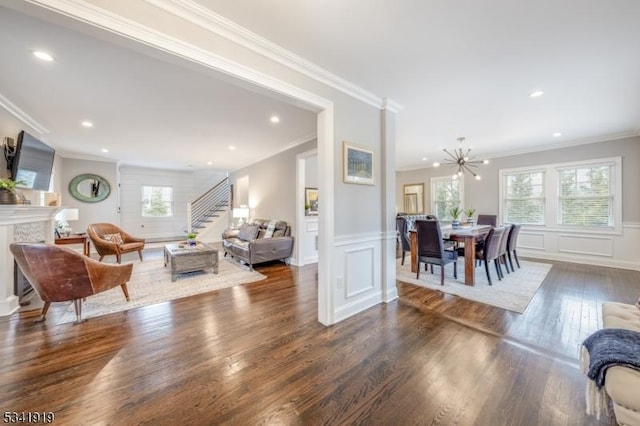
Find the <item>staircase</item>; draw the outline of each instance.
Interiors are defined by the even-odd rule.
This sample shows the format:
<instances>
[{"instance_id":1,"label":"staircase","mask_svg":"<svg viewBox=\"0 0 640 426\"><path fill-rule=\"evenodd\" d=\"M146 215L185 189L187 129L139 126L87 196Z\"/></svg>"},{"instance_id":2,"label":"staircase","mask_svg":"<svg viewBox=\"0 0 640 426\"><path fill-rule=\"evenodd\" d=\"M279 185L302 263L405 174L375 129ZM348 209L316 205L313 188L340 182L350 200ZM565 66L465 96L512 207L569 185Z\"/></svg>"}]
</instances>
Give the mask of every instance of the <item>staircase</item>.
<instances>
[{"instance_id":1,"label":"staircase","mask_svg":"<svg viewBox=\"0 0 640 426\"><path fill-rule=\"evenodd\" d=\"M232 203L232 193L228 178L225 178L198 198L187 205L187 219L188 227L187 232L191 232L198 233L209 225L219 219L221 216L228 217L227 213Z\"/></svg>"}]
</instances>

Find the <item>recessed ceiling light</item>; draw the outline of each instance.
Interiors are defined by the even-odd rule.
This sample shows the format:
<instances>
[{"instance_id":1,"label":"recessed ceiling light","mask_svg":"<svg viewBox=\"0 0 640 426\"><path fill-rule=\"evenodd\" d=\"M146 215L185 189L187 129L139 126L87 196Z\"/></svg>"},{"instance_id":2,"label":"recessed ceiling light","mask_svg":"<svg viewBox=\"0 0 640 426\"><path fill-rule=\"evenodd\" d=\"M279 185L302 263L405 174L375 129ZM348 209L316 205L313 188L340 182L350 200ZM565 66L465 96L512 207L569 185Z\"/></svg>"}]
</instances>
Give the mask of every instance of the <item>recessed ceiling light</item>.
<instances>
[{"instance_id":1,"label":"recessed ceiling light","mask_svg":"<svg viewBox=\"0 0 640 426\"><path fill-rule=\"evenodd\" d=\"M212 165L212 161L208 161L207 164L208 165Z\"/></svg>"},{"instance_id":2,"label":"recessed ceiling light","mask_svg":"<svg viewBox=\"0 0 640 426\"><path fill-rule=\"evenodd\" d=\"M561 137L562 135L562 133L560 132L556 132L551 135L555 138Z\"/></svg>"},{"instance_id":3,"label":"recessed ceiling light","mask_svg":"<svg viewBox=\"0 0 640 426\"><path fill-rule=\"evenodd\" d=\"M427 161L428 158L426 157L422 157L422 161Z\"/></svg>"},{"instance_id":4,"label":"recessed ceiling light","mask_svg":"<svg viewBox=\"0 0 640 426\"><path fill-rule=\"evenodd\" d=\"M110 152L109 151L108 149L104 148L103 149L102 147L101 152L106 153Z\"/></svg>"},{"instance_id":5,"label":"recessed ceiling light","mask_svg":"<svg viewBox=\"0 0 640 426\"><path fill-rule=\"evenodd\" d=\"M530 98L536 98L542 96L544 93L545 92L541 90L538 90L531 92L529 95Z\"/></svg>"},{"instance_id":6,"label":"recessed ceiling light","mask_svg":"<svg viewBox=\"0 0 640 426\"><path fill-rule=\"evenodd\" d=\"M39 59L40 59L47 62L52 62L54 59L51 55L43 51L34 51L33 54L35 56Z\"/></svg>"},{"instance_id":7,"label":"recessed ceiling light","mask_svg":"<svg viewBox=\"0 0 640 426\"><path fill-rule=\"evenodd\" d=\"M438 162L433 162L433 167L439 167L440 165L440 163Z\"/></svg>"},{"instance_id":8,"label":"recessed ceiling light","mask_svg":"<svg viewBox=\"0 0 640 426\"><path fill-rule=\"evenodd\" d=\"M93 123L89 121L84 121L80 124L84 127L89 128L93 127Z\"/></svg>"},{"instance_id":9,"label":"recessed ceiling light","mask_svg":"<svg viewBox=\"0 0 640 426\"><path fill-rule=\"evenodd\" d=\"M278 123L280 122L280 118L277 116L272 116L270 119L271 123Z\"/></svg>"},{"instance_id":10,"label":"recessed ceiling light","mask_svg":"<svg viewBox=\"0 0 640 426\"><path fill-rule=\"evenodd\" d=\"M231 145L227 148L231 151L233 151L237 148L233 145Z\"/></svg>"}]
</instances>

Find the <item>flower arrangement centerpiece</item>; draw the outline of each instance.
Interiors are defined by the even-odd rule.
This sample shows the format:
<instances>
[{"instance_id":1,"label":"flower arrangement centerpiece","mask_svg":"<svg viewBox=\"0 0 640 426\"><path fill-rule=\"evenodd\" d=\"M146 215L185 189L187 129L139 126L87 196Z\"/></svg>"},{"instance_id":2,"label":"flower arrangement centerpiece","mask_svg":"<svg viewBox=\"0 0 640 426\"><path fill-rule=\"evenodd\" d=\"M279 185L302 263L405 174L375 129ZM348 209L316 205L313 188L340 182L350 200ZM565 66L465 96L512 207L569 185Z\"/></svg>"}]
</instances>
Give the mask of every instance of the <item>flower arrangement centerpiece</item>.
<instances>
[{"instance_id":1,"label":"flower arrangement centerpiece","mask_svg":"<svg viewBox=\"0 0 640 426\"><path fill-rule=\"evenodd\" d=\"M462 210L457 206L453 206L449 211L450 214L452 218L452 228L456 229L459 227L460 223L459 218L462 213Z\"/></svg>"},{"instance_id":2,"label":"flower arrangement centerpiece","mask_svg":"<svg viewBox=\"0 0 640 426\"><path fill-rule=\"evenodd\" d=\"M475 220L473 216L475 215L476 209L472 208L466 208L464 212L467 219L468 224L472 226L475 224Z\"/></svg>"},{"instance_id":3,"label":"flower arrangement centerpiece","mask_svg":"<svg viewBox=\"0 0 640 426\"><path fill-rule=\"evenodd\" d=\"M192 232L188 232L190 233L187 233L187 242L189 246L195 246L197 245L197 241L196 240L197 234Z\"/></svg>"}]
</instances>

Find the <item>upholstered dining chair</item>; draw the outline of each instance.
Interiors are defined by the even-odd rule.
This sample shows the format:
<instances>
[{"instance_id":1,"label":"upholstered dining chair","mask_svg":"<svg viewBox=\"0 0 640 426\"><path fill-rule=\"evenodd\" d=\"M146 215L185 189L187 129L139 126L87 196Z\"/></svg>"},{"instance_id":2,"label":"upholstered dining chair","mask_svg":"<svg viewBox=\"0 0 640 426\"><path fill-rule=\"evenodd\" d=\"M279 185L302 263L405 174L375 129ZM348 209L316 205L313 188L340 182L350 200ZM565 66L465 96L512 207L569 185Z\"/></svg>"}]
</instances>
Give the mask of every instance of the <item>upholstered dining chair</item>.
<instances>
[{"instance_id":1,"label":"upholstered dining chair","mask_svg":"<svg viewBox=\"0 0 640 426\"><path fill-rule=\"evenodd\" d=\"M402 256L401 265L404 265L405 258L406 252L410 252L411 248L409 237L408 222L405 217L400 216L396 216L396 227L398 234L400 243L400 247L402 251Z\"/></svg>"},{"instance_id":2,"label":"upholstered dining chair","mask_svg":"<svg viewBox=\"0 0 640 426\"><path fill-rule=\"evenodd\" d=\"M493 227L497 227L497 215L481 214L479 214L477 218L477 225L489 225Z\"/></svg>"},{"instance_id":3,"label":"upholstered dining chair","mask_svg":"<svg viewBox=\"0 0 640 426\"><path fill-rule=\"evenodd\" d=\"M513 226L514 225L505 225L504 227L505 229L502 237L500 241L499 250L498 266L499 266L501 274L504 276L502 273L501 265L503 262L507 273L510 273L509 266L507 260L507 246L509 235Z\"/></svg>"},{"instance_id":4,"label":"upholstered dining chair","mask_svg":"<svg viewBox=\"0 0 640 426\"><path fill-rule=\"evenodd\" d=\"M44 302L40 317L35 322L45 322L47 312L52 302L73 301L76 315L76 324L82 322L82 300L89 296L120 286L127 301L130 300L126 283L130 280L133 264L119 265L101 263L73 250L55 245L40 243L12 243L9 248L19 267L36 292Z\"/></svg>"},{"instance_id":5,"label":"upholstered dining chair","mask_svg":"<svg viewBox=\"0 0 640 426\"><path fill-rule=\"evenodd\" d=\"M476 253L476 258L484 261L485 269L489 285L492 285L491 275L490 274L488 265L491 260L494 260L496 272L500 281L502 278L502 274L498 259L499 255L500 243L505 230L504 226L491 229L485 238L482 246Z\"/></svg>"},{"instance_id":6,"label":"upholstered dining chair","mask_svg":"<svg viewBox=\"0 0 640 426\"><path fill-rule=\"evenodd\" d=\"M438 265L441 267L440 271L441 285L444 285L444 268L446 264L453 263L454 271L454 278L457 278L457 260L458 256L456 251L445 250L440 223L434 220L416 220L417 244L417 261L416 269L417 273L416 278L419 279L420 269L420 263L425 263L425 269L427 264L432 265Z\"/></svg>"},{"instance_id":7,"label":"upholstered dining chair","mask_svg":"<svg viewBox=\"0 0 640 426\"><path fill-rule=\"evenodd\" d=\"M512 271L515 271L513 264L512 257L512 253L518 267L519 269L520 266L516 251L517 247L517 241L519 233L521 228L521 224L513 224L507 240L507 254Z\"/></svg>"},{"instance_id":8,"label":"upholstered dining chair","mask_svg":"<svg viewBox=\"0 0 640 426\"><path fill-rule=\"evenodd\" d=\"M87 232L96 250L100 257L99 259L101 262L106 255L115 255L117 263L121 263L121 255L127 253L137 251L139 255L140 261L143 261L142 251L145 245L145 239L132 236L114 224L106 223L97 223L88 225Z\"/></svg>"}]
</instances>

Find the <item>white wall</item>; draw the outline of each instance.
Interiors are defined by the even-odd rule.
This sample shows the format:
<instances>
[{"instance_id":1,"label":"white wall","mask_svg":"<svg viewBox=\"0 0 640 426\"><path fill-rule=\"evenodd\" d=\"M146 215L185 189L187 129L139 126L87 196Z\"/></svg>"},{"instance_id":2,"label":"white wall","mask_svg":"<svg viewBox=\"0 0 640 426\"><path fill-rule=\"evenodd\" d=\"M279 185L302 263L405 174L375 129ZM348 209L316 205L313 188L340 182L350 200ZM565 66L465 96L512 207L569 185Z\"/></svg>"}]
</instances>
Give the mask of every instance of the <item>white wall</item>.
<instances>
[{"instance_id":1,"label":"white wall","mask_svg":"<svg viewBox=\"0 0 640 426\"><path fill-rule=\"evenodd\" d=\"M187 228L187 204L218 183L226 177L226 172L216 171L175 171L126 166L122 165L120 169L120 223L123 228L135 235L152 240L158 240L180 238L184 236ZM143 217L141 213L142 203L142 189L143 185L158 186L167 186L173 188L173 216L164 218Z\"/></svg>"},{"instance_id":2,"label":"white wall","mask_svg":"<svg viewBox=\"0 0 640 426\"><path fill-rule=\"evenodd\" d=\"M477 182L472 176L465 175L464 185L465 207L477 208L476 214L499 214L499 170L513 168L621 156L622 160L622 235L616 235L611 233L558 231L544 227L523 226L519 240L520 253L536 258L562 260L580 263L594 264L640 270L640 252L636 249L640 236L640 193L637 186L640 181L640 137L635 137L534 152L491 159L491 163L478 169L483 179ZM396 190L396 211L402 211L402 189L404 184L424 182L425 186L425 204L430 212L430 177L450 175L450 171L447 167L434 168L427 168L397 173Z\"/></svg>"}]
</instances>

